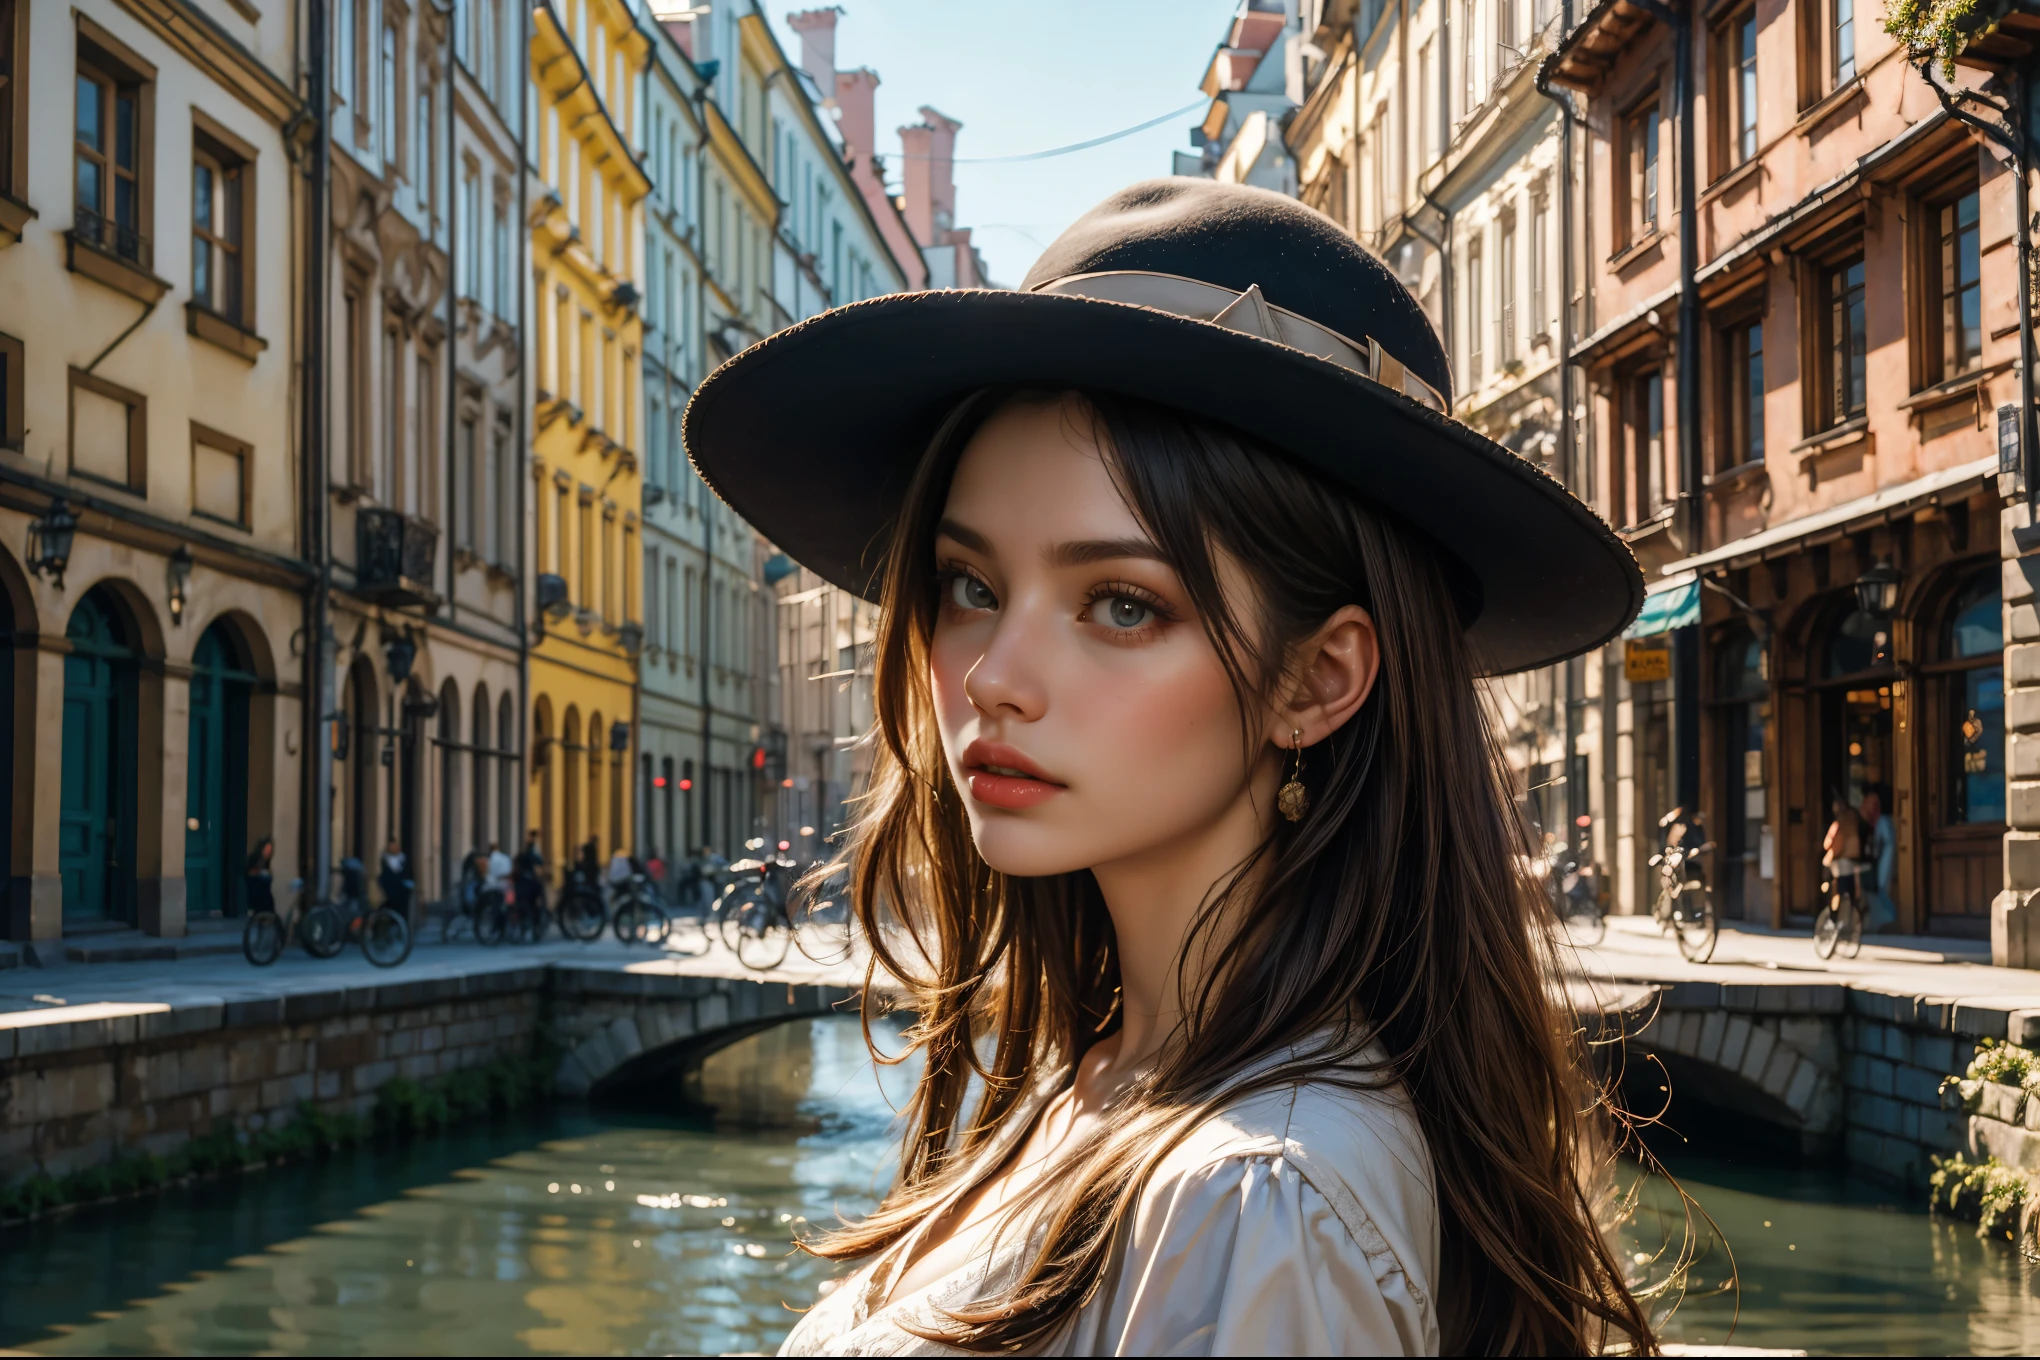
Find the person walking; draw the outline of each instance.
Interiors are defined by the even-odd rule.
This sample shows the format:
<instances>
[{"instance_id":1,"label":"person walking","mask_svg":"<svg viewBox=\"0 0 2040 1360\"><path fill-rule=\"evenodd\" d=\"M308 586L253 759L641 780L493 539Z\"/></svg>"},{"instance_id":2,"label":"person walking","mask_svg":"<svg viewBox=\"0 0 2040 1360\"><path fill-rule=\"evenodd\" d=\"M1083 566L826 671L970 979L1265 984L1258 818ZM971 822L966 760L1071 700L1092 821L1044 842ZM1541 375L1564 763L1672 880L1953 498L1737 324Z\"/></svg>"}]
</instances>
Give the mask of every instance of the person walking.
<instances>
[{"instance_id":1,"label":"person walking","mask_svg":"<svg viewBox=\"0 0 2040 1360\"><path fill-rule=\"evenodd\" d=\"M1643 576L1621 538L1542 470L1451 418L1452 366L1418 303L1392 272L1325 216L1275 193L1195 178L1140 183L1104 201L1049 246L1018 291L942 290L865 299L779 331L722 366L695 390L683 430L694 466L721 498L798 563L877 604L870 780L841 866L875 968L904 992L922 1065L892 1186L872 1213L802 1245L855 1271L799 1317L782 1354L1345 1354L1656 1351L1656 1335L1600 1215L1604 1104L1558 984L1559 964L1482 706L1479 677L1554 664L1617 637L1643 603Z\"/></svg>"},{"instance_id":2,"label":"person walking","mask_svg":"<svg viewBox=\"0 0 2040 1360\"><path fill-rule=\"evenodd\" d=\"M1896 906L1890 894L1896 867L1896 835L1892 817L1885 809L1886 796L1885 785L1871 785L1860 806L1860 819L1867 830L1868 844L1863 848L1871 880L1865 887L1864 897L1866 912L1865 928L1870 931L1882 931L1896 922Z\"/></svg>"}]
</instances>

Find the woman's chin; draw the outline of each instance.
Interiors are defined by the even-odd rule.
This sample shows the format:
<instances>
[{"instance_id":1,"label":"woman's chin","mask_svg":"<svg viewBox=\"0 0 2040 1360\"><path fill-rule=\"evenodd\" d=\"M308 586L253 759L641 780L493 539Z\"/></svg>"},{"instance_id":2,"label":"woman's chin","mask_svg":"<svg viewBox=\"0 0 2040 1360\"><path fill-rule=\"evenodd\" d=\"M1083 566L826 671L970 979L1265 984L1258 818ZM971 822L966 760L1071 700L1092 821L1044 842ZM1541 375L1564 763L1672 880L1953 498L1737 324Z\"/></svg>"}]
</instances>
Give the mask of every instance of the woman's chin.
<instances>
[{"instance_id":1,"label":"woman's chin","mask_svg":"<svg viewBox=\"0 0 2040 1360\"><path fill-rule=\"evenodd\" d=\"M973 838L979 856L994 871L1009 877L1046 877L1089 868L1093 861L1086 844L1081 846L1067 829L1028 823L1026 819L1008 814L971 818Z\"/></svg>"}]
</instances>

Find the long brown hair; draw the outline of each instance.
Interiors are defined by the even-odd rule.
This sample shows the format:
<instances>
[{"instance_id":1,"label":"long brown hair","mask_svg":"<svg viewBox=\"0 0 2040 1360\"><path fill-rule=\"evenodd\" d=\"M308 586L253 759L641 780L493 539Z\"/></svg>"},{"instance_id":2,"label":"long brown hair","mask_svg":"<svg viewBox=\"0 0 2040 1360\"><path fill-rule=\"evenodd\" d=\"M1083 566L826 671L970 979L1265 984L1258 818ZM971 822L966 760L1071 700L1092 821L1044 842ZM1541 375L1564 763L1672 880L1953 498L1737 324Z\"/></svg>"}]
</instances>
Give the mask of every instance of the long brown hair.
<instances>
[{"instance_id":1,"label":"long brown hair","mask_svg":"<svg viewBox=\"0 0 2040 1360\"><path fill-rule=\"evenodd\" d=\"M1596 1095L1571 1022L1553 1003L1554 948L1516 856L1523 846L1459 621L1466 599L1423 538L1243 436L1173 411L1113 396L986 391L961 402L933 440L910 488L890 551L876 659L875 771L847 848L856 912L880 970L903 985L919 1018L907 1035L924 1056L895 1186L871 1217L805 1244L816 1255L853 1259L891 1246L984 1167L1032 1093L1115 1027L1119 970L1113 926L1091 873L1009 878L979 859L940 747L927 673L937 602L933 538L959 454L988 416L1009 400L1054 400L1091 425L1127 502L1174 568L1231 676L1243 714L1263 710L1294 645L1348 603L1370 610L1383 648L1378 683L1357 716L1304 757L1311 806L1299 824L1285 823L1206 903L1183 954L1212 962L1182 982L1183 1020L1153 1067L1116 1101L1108 1127L1076 1148L1038 1199L1046 1232L1010 1294L948 1315L940 1339L975 1350L1012 1350L1047 1341L1098 1288L1117 1234L1160 1158L1206 1113L1249 1092L1304 1079L1406 1091L1430 1148L1442 1224L1436 1307L1446 1351L1587 1353L1615 1341L1651 1353L1656 1339L1597 1223ZM1219 585L1220 554L1245 570L1259 608L1244 618ZM1239 1079L1249 1065L1328 1032L1307 1057Z\"/></svg>"}]
</instances>

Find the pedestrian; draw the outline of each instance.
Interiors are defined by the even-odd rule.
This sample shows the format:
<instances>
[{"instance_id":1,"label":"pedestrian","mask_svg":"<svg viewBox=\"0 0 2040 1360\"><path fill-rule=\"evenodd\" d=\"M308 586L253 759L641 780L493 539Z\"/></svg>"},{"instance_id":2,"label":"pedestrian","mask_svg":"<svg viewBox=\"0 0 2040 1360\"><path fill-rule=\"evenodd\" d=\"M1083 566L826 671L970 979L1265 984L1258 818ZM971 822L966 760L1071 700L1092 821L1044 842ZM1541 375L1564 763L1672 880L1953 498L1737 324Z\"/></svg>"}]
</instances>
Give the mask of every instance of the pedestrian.
<instances>
[{"instance_id":1,"label":"pedestrian","mask_svg":"<svg viewBox=\"0 0 2040 1360\"><path fill-rule=\"evenodd\" d=\"M614 852L610 860L607 871L607 880L612 888L619 888L629 881L636 867L632 858L624 848L619 846Z\"/></svg>"},{"instance_id":2,"label":"pedestrian","mask_svg":"<svg viewBox=\"0 0 2040 1360\"><path fill-rule=\"evenodd\" d=\"M275 910L273 894L273 867L274 843L271 837L263 836L255 844L244 865L244 910L248 915Z\"/></svg>"},{"instance_id":3,"label":"pedestrian","mask_svg":"<svg viewBox=\"0 0 2040 1360\"><path fill-rule=\"evenodd\" d=\"M1600 1102L1571 1018L1482 706L1479 676L1549 665L1615 638L1639 610L1645 582L1622 540L1538 468L1451 419L1451 365L1415 297L1335 223L1286 197L1243 186L1176 178L1112 196L1051 244L1019 291L940 290L865 300L784 329L720 368L695 391L684 431L694 465L723 499L798 563L877 604L871 774L846 856L862 938L918 1018L909 1035L923 1058L896 1175L877 1210L803 1247L862 1267L801 1317L783 1353L1227 1354L1655 1351L1656 1337L1601 1220Z\"/></svg>"},{"instance_id":4,"label":"pedestrian","mask_svg":"<svg viewBox=\"0 0 2040 1360\"><path fill-rule=\"evenodd\" d=\"M383 905L398 913L408 917L410 911L413 883L408 864L408 858L397 839L391 837L381 858L377 879L378 886L382 893Z\"/></svg>"},{"instance_id":5,"label":"pedestrian","mask_svg":"<svg viewBox=\"0 0 2040 1360\"><path fill-rule=\"evenodd\" d=\"M1860 817L1868 833L1868 843L1863 850L1871 880L1865 891L1866 913L1865 928L1870 931L1880 931L1895 923L1897 913L1890 891L1895 872L1896 836L1891 815L1885 811L1886 791L1882 784L1875 784L1866 793L1860 806Z\"/></svg>"}]
</instances>

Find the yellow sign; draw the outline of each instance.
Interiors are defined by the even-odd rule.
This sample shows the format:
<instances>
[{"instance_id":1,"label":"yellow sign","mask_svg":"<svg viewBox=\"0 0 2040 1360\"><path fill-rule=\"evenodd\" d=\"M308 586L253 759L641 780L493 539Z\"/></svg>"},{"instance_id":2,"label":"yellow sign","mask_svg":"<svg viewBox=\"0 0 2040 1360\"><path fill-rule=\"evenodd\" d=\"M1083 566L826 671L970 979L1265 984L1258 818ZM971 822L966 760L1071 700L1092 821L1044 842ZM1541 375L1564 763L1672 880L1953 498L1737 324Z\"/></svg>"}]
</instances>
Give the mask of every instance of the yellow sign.
<instances>
[{"instance_id":1,"label":"yellow sign","mask_svg":"<svg viewBox=\"0 0 2040 1360\"><path fill-rule=\"evenodd\" d=\"M1626 679L1632 683L1669 681L1671 666L1671 648L1659 639L1632 639L1625 643L1624 667Z\"/></svg>"}]
</instances>

